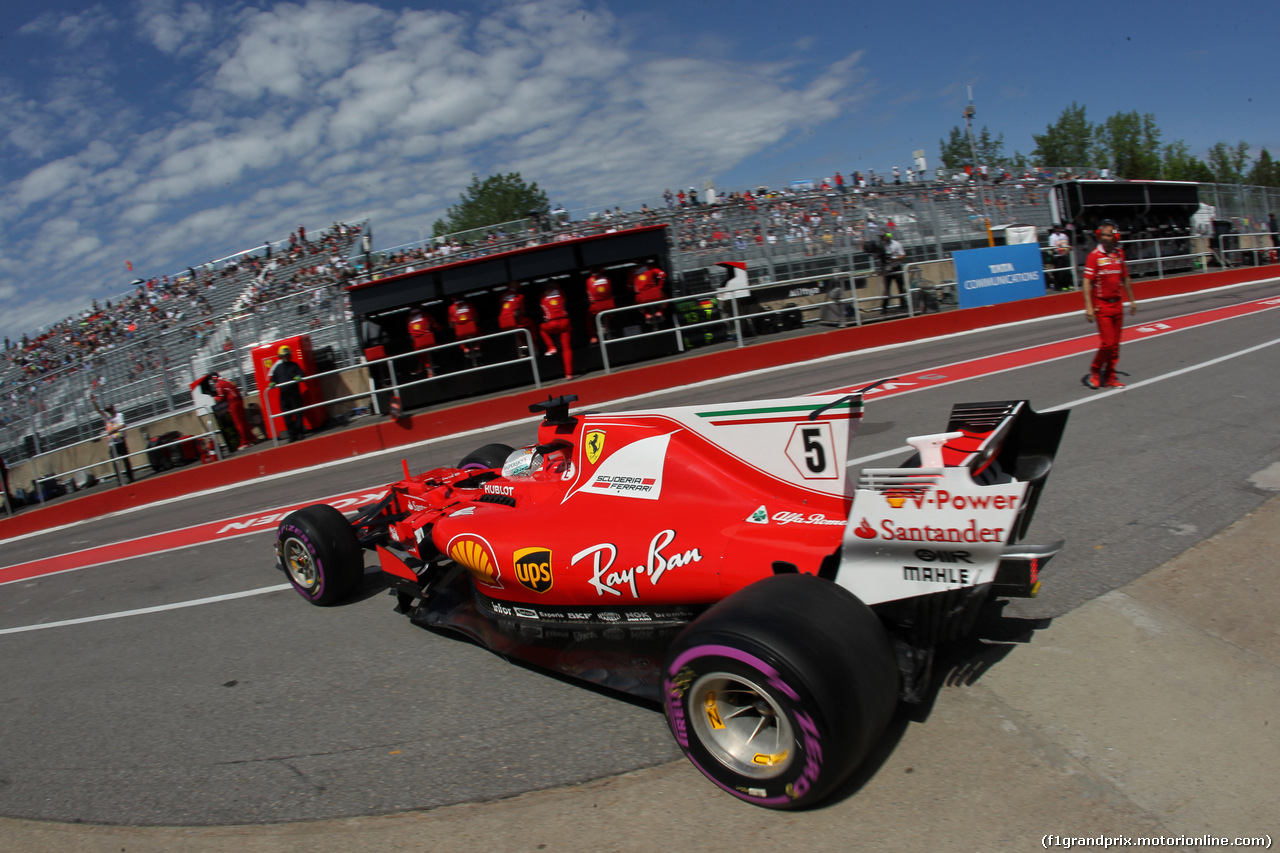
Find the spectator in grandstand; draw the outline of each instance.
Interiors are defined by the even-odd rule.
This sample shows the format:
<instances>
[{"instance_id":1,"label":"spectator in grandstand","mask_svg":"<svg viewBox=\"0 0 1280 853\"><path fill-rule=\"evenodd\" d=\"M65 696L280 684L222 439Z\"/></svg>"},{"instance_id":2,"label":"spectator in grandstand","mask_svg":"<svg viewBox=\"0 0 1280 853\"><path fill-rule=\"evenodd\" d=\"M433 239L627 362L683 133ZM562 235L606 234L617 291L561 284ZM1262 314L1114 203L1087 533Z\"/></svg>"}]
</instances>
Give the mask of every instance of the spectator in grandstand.
<instances>
[{"instance_id":1,"label":"spectator in grandstand","mask_svg":"<svg viewBox=\"0 0 1280 853\"><path fill-rule=\"evenodd\" d=\"M105 432L108 443L109 454L114 458L119 459L123 466L128 482L132 484L134 480L125 433L125 423L122 413L117 412L114 405L109 404L104 408L99 406L95 396L91 391L90 399L95 409L103 419Z\"/></svg>"},{"instance_id":2,"label":"spectator in grandstand","mask_svg":"<svg viewBox=\"0 0 1280 853\"><path fill-rule=\"evenodd\" d=\"M644 306L665 298L664 285L666 278L665 272L655 265L654 258L644 260L632 270L630 281L636 304ZM642 308L646 326L652 326L662 318L664 309L660 306Z\"/></svg>"},{"instance_id":3,"label":"spectator in grandstand","mask_svg":"<svg viewBox=\"0 0 1280 853\"><path fill-rule=\"evenodd\" d=\"M1094 233L1099 243L1089 254L1085 262L1083 292L1087 322L1097 322L1099 333L1099 348L1092 362L1085 384L1092 388L1123 388L1124 384L1115 376L1123 323L1123 299L1126 295L1130 304L1130 315L1136 315L1136 307L1123 250L1119 245L1120 235L1112 220L1102 220Z\"/></svg>"},{"instance_id":4,"label":"spectator in grandstand","mask_svg":"<svg viewBox=\"0 0 1280 853\"><path fill-rule=\"evenodd\" d=\"M612 290L612 284L608 277L604 275L600 269L596 268L592 270L586 281L586 289L591 329L590 345L598 343L596 332L597 325L596 320L597 315L615 307ZM608 318L604 317L600 322L600 327L604 335L609 335Z\"/></svg>"},{"instance_id":5,"label":"spectator in grandstand","mask_svg":"<svg viewBox=\"0 0 1280 853\"><path fill-rule=\"evenodd\" d=\"M905 259L905 250L902 244L895 239L891 231L885 231L879 254L879 259L884 280L884 296L881 306L881 312L889 311L889 303L895 287L900 295L896 302L897 310L905 310L906 306L905 300L906 292L903 275L903 263Z\"/></svg>"},{"instance_id":6,"label":"spectator in grandstand","mask_svg":"<svg viewBox=\"0 0 1280 853\"><path fill-rule=\"evenodd\" d=\"M475 364L482 353L479 344L466 342L480 335L477 312L472 304L464 298L458 297L453 301L448 310L448 320L456 340L462 344L462 352Z\"/></svg>"},{"instance_id":7,"label":"spectator in grandstand","mask_svg":"<svg viewBox=\"0 0 1280 853\"><path fill-rule=\"evenodd\" d=\"M1048 240L1048 246L1051 252L1051 259L1054 268L1052 274L1054 288L1059 291L1074 290L1068 269L1071 248L1070 239L1061 225L1054 225Z\"/></svg>"},{"instance_id":8,"label":"spectator in grandstand","mask_svg":"<svg viewBox=\"0 0 1280 853\"><path fill-rule=\"evenodd\" d=\"M515 281L510 281L502 297L499 316L499 329L504 330L526 329L532 334L536 326L526 311L525 298L520 289L519 283ZM516 343L521 357L527 355L525 339L521 336Z\"/></svg>"},{"instance_id":9,"label":"spectator in grandstand","mask_svg":"<svg viewBox=\"0 0 1280 853\"><path fill-rule=\"evenodd\" d=\"M407 320L407 327L414 349L418 354L418 373L425 373L430 377L435 377L435 366L433 354L429 349L437 345L437 336L440 330L440 324L424 305L417 305L410 310Z\"/></svg>"},{"instance_id":10,"label":"spectator in grandstand","mask_svg":"<svg viewBox=\"0 0 1280 853\"><path fill-rule=\"evenodd\" d=\"M545 288L540 299L540 303L543 319L540 329L541 336L547 348L546 355L553 355L560 352L566 381L573 378L571 338L572 329L566 299L558 287L553 284ZM560 346L556 348L556 337Z\"/></svg>"},{"instance_id":11,"label":"spectator in grandstand","mask_svg":"<svg viewBox=\"0 0 1280 853\"><path fill-rule=\"evenodd\" d=\"M284 416L290 444L305 436L305 426L302 413L294 410L300 409L304 404L302 389L305 374L301 367L293 361L293 353L291 347L283 344L278 351L278 360L271 370L269 388L280 388L280 399L281 412L287 412Z\"/></svg>"}]
</instances>

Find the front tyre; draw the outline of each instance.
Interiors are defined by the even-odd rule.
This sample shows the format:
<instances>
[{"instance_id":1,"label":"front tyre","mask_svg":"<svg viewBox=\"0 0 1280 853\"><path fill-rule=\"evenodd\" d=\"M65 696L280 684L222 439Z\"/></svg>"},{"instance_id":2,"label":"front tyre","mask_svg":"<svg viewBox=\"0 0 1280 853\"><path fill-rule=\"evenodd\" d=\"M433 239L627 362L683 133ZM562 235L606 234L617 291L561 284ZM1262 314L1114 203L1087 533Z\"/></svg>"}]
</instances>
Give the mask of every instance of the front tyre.
<instances>
[{"instance_id":1,"label":"front tyre","mask_svg":"<svg viewBox=\"0 0 1280 853\"><path fill-rule=\"evenodd\" d=\"M291 513L281 523L277 532L277 556L293 588L307 601L320 606L330 605L343 600L357 588L363 576L363 553L351 524L337 509L327 505L313 505Z\"/></svg>"},{"instance_id":2,"label":"front tyre","mask_svg":"<svg viewBox=\"0 0 1280 853\"><path fill-rule=\"evenodd\" d=\"M897 705L898 675L893 651L877 617L848 590L815 576L790 574L764 579L723 600L688 626L670 646L664 667L663 696L668 723L681 750L704 775L733 795L753 804L776 809L797 809L819 802L850 775L884 728Z\"/></svg>"}]
</instances>

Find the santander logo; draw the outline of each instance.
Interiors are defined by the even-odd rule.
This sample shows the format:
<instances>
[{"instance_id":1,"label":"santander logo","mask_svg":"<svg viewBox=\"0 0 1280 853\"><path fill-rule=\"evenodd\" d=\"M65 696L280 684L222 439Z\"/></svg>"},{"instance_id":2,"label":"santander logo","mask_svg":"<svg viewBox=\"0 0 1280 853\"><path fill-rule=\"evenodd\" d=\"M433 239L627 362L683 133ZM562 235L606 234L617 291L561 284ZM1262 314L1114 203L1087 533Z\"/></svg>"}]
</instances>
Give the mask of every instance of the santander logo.
<instances>
[{"instance_id":1,"label":"santander logo","mask_svg":"<svg viewBox=\"0 0 1280 853\"><path fill-rule=\"evenodd\" d=\"M853 532L857 537L865 539L875 539L877 535L874 529L864 517L861 523Z\"/></svg>"}]
</instances>

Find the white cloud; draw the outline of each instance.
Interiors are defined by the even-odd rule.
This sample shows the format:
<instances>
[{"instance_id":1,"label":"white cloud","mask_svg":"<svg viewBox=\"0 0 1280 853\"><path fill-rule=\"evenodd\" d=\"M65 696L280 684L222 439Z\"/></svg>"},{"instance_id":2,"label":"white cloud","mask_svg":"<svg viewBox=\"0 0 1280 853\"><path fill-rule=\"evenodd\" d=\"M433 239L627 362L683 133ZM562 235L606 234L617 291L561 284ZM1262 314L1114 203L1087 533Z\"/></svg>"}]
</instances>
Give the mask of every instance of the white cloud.
<instances>
[{"instance_id":1,"label":"white cloud","mask_svg":"<svg viewBox=\"0 0 1280 853\"><path fill-rule=\"evenodd\" d=\"M116 29L118 24L102 4L96 4L90 8L76 14L59 15L52 12L46 12L27 24L19 28L18 35L49 35L62 39L70 48L78 48L103 34Z\"/></svg>"},{"instance_id":2,"label":"white cloud","mask_svg":"<svg viewBox=\"0 0 1280 853\"><path fill-rule=\"evenodd\" d=\"M144 35L157 49L166 54L188 55L214 30L215 8L195 2L186 2L179 5L173 0L143 0L138 3L135 17L138 25Z\"/></svg>"},{"instance_id":3,"label":"white cloud","mask_svg":"<svg viewBox=\"0 0 1280 853\"><path fill-rule=\"evenodd\" d=\"M13 310L29 289L44 288L50 323L92 298L126 290L125 257L144 275L167 273L283 235L301 223L314 228L371 214L382 246L414 239L455 200L473 174L519 171L559 201L604 205L712 176L807 128L849 111L858 97L860 55L854 54L802 80L795 67L723 58L665 56L650 42L635 50L610 14L578 0L511 2L475 12L395 9L341 0L317 0L224 10L209 3L143 0L135 6L136 36L155 48L143 66L146 86L98 74L55 76L37 93L0 78L0 109L17 118L0 139L30 165L0 162L0 276L21 282L19 297L0 295L3 324L11 333L28 332L34 307ZM71 21L42 17L28 26L70 40L114 26L99 5ZM60 282L30 274L53 257Z\"/></svg>"}]
</instances>

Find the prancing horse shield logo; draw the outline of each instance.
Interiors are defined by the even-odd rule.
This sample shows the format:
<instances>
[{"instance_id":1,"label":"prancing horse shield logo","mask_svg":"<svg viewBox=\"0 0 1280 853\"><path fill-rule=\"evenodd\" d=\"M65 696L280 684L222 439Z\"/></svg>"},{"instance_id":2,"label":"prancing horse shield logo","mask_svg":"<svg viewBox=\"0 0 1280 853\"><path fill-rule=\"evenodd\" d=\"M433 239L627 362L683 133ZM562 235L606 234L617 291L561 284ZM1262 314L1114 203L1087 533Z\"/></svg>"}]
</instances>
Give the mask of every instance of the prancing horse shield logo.
<instances>
[{"instance_id":1,"label":"prancing horse shield logo","mask_svg":"<svg viewBox=\"0 0 1280 853\"><path fill-rule=\"evenodd\" d=\"M597 463L602 453L605 440L605 433L603 430L593 429L586 433L585 441L586 455L589 463L593 465Z\"/></svg>"}]
</instances>

